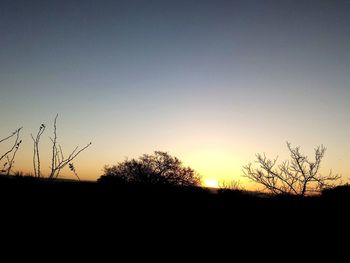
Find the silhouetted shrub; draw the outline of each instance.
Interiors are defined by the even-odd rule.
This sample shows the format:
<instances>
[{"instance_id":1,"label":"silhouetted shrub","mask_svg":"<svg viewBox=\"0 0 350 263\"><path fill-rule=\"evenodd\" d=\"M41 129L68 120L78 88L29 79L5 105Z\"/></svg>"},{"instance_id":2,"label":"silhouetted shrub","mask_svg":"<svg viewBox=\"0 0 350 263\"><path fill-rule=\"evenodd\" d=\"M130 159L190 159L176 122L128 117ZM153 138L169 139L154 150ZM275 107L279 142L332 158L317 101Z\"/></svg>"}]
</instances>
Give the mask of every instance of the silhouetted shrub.
<instances>
[{"instance_id":1,"label":"silhouetted shrub","mask_svg":"<svg viewBox=\"0 0 350 263\"><path fill-rule=\"evenodd\" d=\"M138 159L125 160L125 161L111 167L106 166L104 169L104 175L100 176L99 182L135 183L165 185L192 186L196 186L200 184L200 177L194 170L189 167L184 167L179 159L168 154L167 152L155 151L153 155L149 155L145 154Z\"/></svg>"}]
</instances>

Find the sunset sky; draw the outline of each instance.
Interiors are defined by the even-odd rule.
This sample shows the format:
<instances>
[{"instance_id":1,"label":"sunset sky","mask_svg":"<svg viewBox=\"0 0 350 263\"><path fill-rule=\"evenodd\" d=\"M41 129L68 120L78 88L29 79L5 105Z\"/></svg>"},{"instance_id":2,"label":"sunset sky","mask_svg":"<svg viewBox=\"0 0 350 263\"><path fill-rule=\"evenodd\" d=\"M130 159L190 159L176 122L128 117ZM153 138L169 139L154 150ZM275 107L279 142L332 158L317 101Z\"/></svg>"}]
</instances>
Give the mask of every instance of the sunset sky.
<instances>
[{"instance_id":1,"label":"sunset sky","mask_svg":"<svg viewBox=\"0 0 350 263\"><path fill-rule=\"evenodd\" d=\"M73 150L76 145L83 146L91 141L93 145L79 156L74 163L81 179L94 180L101 176L103 165L112 164L158 150L169 152L199 172L207 180L239 180L249 187L248 180L241 177L243 165L254 161L255 153L263 152L272 157L279 155L281 160L288 157L286 140L296 146L300 144L305 153L311 155L315 146L323 144L328 148L322 167L322 173L334 172L343 175L345 182L350 178L350 51L350 1L280 1L247 0L237 1L165 1L73 1L33 1L1 0L0 6L0 139L23 125L23 143L16 159L14 170L32 171L32 148L31 133L36 133L42 122L48 126L42 138L42 166L49 167L49 148L54 116L58 113L58 139L65 152ZM70 171L62 174L68 178L72 177ZM5 146L0 144L0 154Z\"/></svg>"}]
</instances>

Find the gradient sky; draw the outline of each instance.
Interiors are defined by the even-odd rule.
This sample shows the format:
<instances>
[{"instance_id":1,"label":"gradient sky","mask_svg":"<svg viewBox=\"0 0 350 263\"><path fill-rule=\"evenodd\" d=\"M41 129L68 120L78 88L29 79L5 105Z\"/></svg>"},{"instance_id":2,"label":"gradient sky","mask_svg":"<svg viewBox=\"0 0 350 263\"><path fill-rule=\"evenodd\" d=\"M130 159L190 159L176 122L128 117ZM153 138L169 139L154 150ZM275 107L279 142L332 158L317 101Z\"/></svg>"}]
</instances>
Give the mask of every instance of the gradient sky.
<instances>
[{"instance_id":1,"label":"gradient sky","mask_svg":"<svg viewBox=\"0 0 350 263\"><path fill-rule=\"evenodd\" d=\"M285 141L289 140L295 145L301 145L305 152L311 155L314 147L322 143L328 148L322 169L326 173L331 169L347 178L350 174L350 102L350 1L280 1L247 0L239 1L73 1L29 1L1 0L0 8L0 137L4 137L17 127L23 126L23 144L15 165L15 170L31 170L32 144L30 134L36 132L41 123L47 124L48 128L42 139L42 166L49 166L48 149L54 115L59 112L58 128L59 140L66 152L92 141L93 145L75 161L76 170L83 179L96 179L101 175L103 166L158 150L168 151L202 174L204 178L247 181L241 175L242 165L254 161L256 152L265 152L272 157L279 155L281 159L288 157Z\"/></svg>"}]
</instances>

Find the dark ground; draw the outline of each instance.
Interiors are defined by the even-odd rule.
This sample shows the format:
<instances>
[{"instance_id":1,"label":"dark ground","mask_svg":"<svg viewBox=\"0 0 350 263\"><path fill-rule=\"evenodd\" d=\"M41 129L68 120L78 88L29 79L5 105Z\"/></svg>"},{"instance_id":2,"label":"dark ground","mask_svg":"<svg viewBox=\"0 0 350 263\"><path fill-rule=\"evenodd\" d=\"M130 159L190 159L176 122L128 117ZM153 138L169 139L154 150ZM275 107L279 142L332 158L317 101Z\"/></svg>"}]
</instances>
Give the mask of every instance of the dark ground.
<instances>
[{"instance_id":1,"label":"dark ground","mask_svg":"<svg viewBox=\"0 0 350 263\"><path fill-rule=\"evenodd\" d=\"M38 180L30 177L0 177L0 197L2 236L6 235L8 242L13 238L15 243L19 241L30 243L34 238L39 236L42 244L47 245L46 241L53 239L55 243L62 238L64 244L79 245L74 242L96 242L103 244L120 241L129 244L147 244L154 238L164 245L169 238L179 239L182 245L193 242L193 238L208 242L222 242L224 237L235 242L249 242L251 238L259 242L272 239L276 242L294 237L302 241L317 237L323 238L332 233L339 233L343 227L348 228L349 222L350 192L348 186L333 191L325 192L322 196L301 198L288 196L258 196L247 192L233 191L212 191L200 188L189 188L137 185L116 185L88 182Z\"/></svg>"},{"instance_id":2,"label":"dark ground","mask_svg":"<svg viewBox=\"0 0 350 263\"><path fill-rule=\"evenodd\" d=\"M202 188L155 186L130 184L115 184L58 180L37 179L29 177L0 177L0 202L3 210L11 211L15 214L21 214L24 219L30 214L33 218L41 215L50 214L54 217L62 217L66 214L76 218L80 218L96 216L106 219L121 219L133 216L143 217L146 219L155 216L192 216L202 218L219 218L223 220L244 221L257 218L276 218L281 217L292 218L300 216L316 217L331 213L335 215L344 216L348 214L350 193L350 187L344 186L332 191L324 192L321 196L311 197L279 196L260 196L249 192L229 190L213 190Z\"/></svg>"}]
</instances>

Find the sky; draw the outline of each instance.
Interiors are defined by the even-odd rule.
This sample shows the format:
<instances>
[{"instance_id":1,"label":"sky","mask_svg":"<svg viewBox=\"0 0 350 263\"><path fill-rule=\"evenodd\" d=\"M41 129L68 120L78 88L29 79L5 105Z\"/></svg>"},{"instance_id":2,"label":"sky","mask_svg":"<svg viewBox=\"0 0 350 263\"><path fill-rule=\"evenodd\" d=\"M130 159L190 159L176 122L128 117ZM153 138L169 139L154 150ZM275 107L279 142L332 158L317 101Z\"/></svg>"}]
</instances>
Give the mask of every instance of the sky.
<instances>
[{"instance_id":1,"label":"sky","mask_svg":"<svg viewBox=\"0 0 350 263\"><path fill-rule=\"evenodd\" d=\"M249 187L250 182L242 176L242 166L255 160L255 154L264 152L271 157L279 156L281 160L288 158L286 140L295 146L300 145L305 153L311 156L315 147L322 144L328 147L321 171L341 174L346 182L350 176L349 150L350 146L350 51L350 1L298 1L249 1L180 1L87 1L34 1L1 0L0 6L0 139L23 125L22 137L23 143L17 156L14 169L32 172L32 144L30 133L36 133L41 123L48 125L41 142L43 171L49 167L50 139L54 117L58 113L58 140L66 153L91 141L92 145L73 162L80 177L87 180L96 180L103 172L103 167L158 150L169 152L199 172L204 179L225 180L238 180ZM63 175L69 179L73 175L67 170Z\"/></svg>"}]
</instances>

